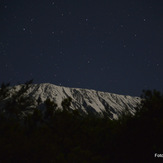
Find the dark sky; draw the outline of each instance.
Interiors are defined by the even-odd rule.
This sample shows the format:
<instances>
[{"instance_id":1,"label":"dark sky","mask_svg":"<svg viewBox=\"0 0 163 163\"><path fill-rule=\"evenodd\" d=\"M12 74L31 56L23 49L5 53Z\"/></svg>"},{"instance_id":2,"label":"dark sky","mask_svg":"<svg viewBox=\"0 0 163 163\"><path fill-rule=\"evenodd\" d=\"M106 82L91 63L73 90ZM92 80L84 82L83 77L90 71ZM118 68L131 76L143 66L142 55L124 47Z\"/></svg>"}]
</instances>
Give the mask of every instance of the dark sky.
<instances>
[{"instance_id":1,"label":"dark sky","mask_svg":"<svg viewBox=\"0 0 163 163\"><path fill-rule=\"evenodd\" d=\"M122 94L137 96L141 94L143 89L156 89L163 92L163 0L72 0L0 0L0 82L10 82L13 84L22 83L33 78L35 83L50 83L63 86L85 88Z\"/></svg>"}]
</instances>

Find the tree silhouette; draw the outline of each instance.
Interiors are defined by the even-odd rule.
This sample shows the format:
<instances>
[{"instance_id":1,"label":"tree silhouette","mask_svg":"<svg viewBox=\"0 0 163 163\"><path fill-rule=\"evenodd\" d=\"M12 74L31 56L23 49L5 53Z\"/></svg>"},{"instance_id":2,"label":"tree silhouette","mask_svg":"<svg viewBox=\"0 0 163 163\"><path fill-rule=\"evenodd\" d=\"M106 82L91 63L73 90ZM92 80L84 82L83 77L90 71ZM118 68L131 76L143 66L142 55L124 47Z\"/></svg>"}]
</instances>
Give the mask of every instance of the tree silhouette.
<instances>
[{"instance_id":1,"label":"tree silhouette","mask_svg":"<svg viewBox=\"0 0 163 163\"><path fill-rule=\"evenodd\" d=\"M55 110L56 112L57 104L53 101L51 101L48 97L45 102L46 109L45 114L45 119L48 119L53 117L54 113Z\"/></svg>"},{"instance_id":2,"label":"tree silhouette","mask_svg":"<svg viewBox=\"0 0 163 163\"><path fill-rule=\"evenodd\" d=\"M32 87L31 81L21 86L19 90L12 94L10 94L11 87L7 84L2 83L0 91L0 108L1 112L0 117L0 162L26 162L80 162L78 163L88 162L155 162L157 158L153 157L155 153L162 153L163 149L163 143L162 139L163 135L163 95L159 92L155 90L151 91L148 90L143 92L141 104L137 107L135 115L131 115L127 111L123 113L118 120L112 120L107 116L101 117L87 115L83 116L78 111L72 111L70 107L72 99L70 98L64 99L61 104L62 109L59 109L56 103L48 98L44 103L40 97L37 101L38 105L45 105L45 110L40 110L39 107L34 106L33 99L26 96L26 92ZM31 107L31 110L26 109Z\"/></svg>"},{"instance_id":3,"label":"tree silhouette","mask_svg":"<svg viewBox=\"0 0 163 163\"><path fill-rule=\"evenodd\" d=\"M61 104L63 109L63 110L70 111L70 107L72 99L73 98L69 97L65 99L64 99Z\"/></svg>"}]
</instances>

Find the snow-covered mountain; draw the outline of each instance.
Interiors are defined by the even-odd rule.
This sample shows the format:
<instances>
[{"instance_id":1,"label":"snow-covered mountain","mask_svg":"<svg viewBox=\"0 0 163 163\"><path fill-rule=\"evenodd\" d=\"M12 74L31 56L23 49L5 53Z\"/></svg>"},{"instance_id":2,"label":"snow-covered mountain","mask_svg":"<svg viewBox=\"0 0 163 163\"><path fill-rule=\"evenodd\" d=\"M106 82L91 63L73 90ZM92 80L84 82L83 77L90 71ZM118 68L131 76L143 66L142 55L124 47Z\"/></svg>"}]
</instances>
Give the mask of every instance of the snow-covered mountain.
<instances>
[{"instance_id":1,"label":"snow-covered mountain","mask_svg":"<svg viewBox=\"0 0 163 163\"><path fill-rule=\"evenodd\" d=\"M48 98L56 103L57 103L58 107L61 107L61 102L66 98L70 97L72 98L71 107L73 110L77 109L81 112L88 114L103 115L107 115L112 119L117 119L120 114L126 109L133 114L135 113L135 108L140 101L141 99L138 97L134 97L122 95L113 94L113 93L104 92L93 90L76 88L72 88L57 86L52 84L46 83L44 84L32 84L30 88L28 89L27 94L27 95L32 96L35 100L39 99L43 102ZM21 86L20 85L15 87L16 89L14 90L19 90Z\"/></svg>"}]
</instances>

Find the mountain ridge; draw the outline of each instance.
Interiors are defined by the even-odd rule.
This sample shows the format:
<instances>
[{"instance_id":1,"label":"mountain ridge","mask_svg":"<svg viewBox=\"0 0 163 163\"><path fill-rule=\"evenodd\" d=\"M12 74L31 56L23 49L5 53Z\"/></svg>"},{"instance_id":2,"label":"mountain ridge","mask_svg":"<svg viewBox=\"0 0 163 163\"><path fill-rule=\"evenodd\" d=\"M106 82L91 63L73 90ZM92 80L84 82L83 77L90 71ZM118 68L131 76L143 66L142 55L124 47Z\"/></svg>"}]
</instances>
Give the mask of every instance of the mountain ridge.
<instances>
[{"instance_id":1,"label":"mountain ridge","mask_svg":"<svg viewBox=\"0 0 163 163\"><path fill-rule=\"evenodd\" d=\"M69 97L72 99L70 109L74 110L78 110L83 113L87 114L91 114L101 116L107 115L108 116L112 119L117 119L120 114L127 109L131 114L135 114L135 107L139 104L141 99L138 97L134 97L127 95L120 95L112 93L93 90L94 89L73 88L66 87L62 86L58 86L50 83L42 83L40 84L31 84L29 88L26 93L27 96L31 96L36 102L39 98L43 104L48 97L51 101L53 101L57 104L59 108L61 108L61 104L63 100ZM21 85L16 85L14 90L19 90L21 87Z\"/></svg>"}]
</instances>

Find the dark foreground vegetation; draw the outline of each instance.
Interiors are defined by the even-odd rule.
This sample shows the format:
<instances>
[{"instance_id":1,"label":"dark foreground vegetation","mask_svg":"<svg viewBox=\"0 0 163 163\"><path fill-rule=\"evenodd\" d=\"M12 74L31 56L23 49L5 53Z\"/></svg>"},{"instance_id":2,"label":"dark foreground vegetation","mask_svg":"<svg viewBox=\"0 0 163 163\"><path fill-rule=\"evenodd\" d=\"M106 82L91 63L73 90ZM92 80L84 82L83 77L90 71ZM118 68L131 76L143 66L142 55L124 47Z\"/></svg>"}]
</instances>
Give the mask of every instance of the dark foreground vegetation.
<instances>
[{"instance_id":1,"label":"dark foreground vegetation","mask_svg":"<svg viewBox=\"0 0 163 163\"><path fill-rule=\"evenodd\" d=\"M163 158L154 158L155 153L163 154L163 95L156 91L144 91L142 96L143 100L137 108L137 113L133 116L128 113L124 113L118 120L111 120L106 117L101 118L93 116L83 116L77 111L70 111L69 107L71 102L71 98L63 100L62 105L63 111L57 109L57 105L53 102L47 99L44 104L46 106L44 112L40 111L40 109L32 105L34 100L23 95L30 87L31 82L27 82L18 92L13 94L9 99L5 98L9 95L9 84L2 84L0 91L0 162L22 162L24 163L29 162L42 163L40 162L73 163L99 163L120 162L124 163L131 162L154 162L158 160L162 160ZM22 111L26 112L29 108L29 106L33 106L33 113L28 113L24 114ZM40 104L40 98L36 101Z\"/></svg>"}]
</instances>

